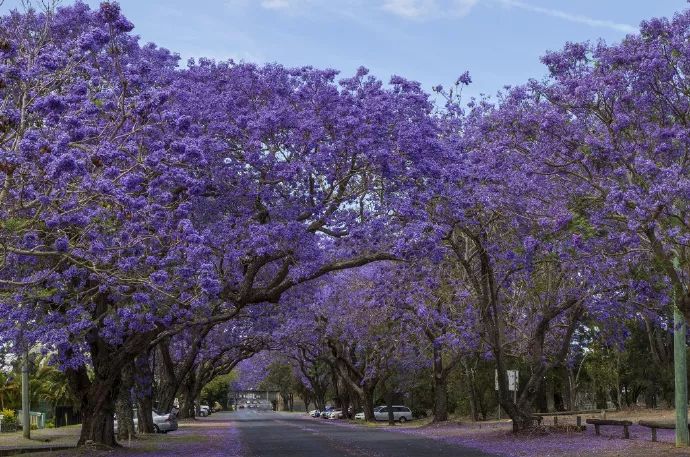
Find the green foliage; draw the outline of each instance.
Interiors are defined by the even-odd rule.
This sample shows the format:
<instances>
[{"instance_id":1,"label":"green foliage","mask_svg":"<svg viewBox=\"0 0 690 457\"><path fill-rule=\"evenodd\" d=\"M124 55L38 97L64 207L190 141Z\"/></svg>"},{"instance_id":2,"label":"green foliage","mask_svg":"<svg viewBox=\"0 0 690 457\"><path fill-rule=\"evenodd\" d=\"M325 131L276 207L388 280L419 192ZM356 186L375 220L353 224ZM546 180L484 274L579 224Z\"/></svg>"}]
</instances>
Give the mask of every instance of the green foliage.
<instances>
[{"instance_id":1,"label":"green foliage","mask_svg":"<svg viewBox=\"0 0 690 457\"><path fill-rule=\"evenodd\" d=\"M202 389L201 396L202 401L203 401L210 405L214 405L216 402L220 404L225 408L227 407L227 398L229 385L237 376L235 372L232 372L227 374L216 377L211 381Z\"/></svg>"},{"instance_id":2,"label":"green foliage","mask_svg":"<svg viewBox=\"0 0 690 457\"><path fill-rule=\"evenodd\" d=\"M653 407L660 406L672 406L674 399L673 349L672 333L659 328L650 328L651 338L644 326L636 325L631 325L631 334L625 345L625 350L621 355L622 359L621 370L621 383L625 389L625 400L627 404L634 402L638 396L643 397L647 406ZM654 353L650 350L650 340L655 344Z\"/></svg>"},{"instance_id":3,"label":"green foliage","mask_svg":"<svg viewBox=\"0 0 690 457\"><path fill-rule=\"evenodd\" d=\"M278 362L274 362L269 367L269 372L265 379L260 383L259 388L262 390L278 390L284 397L288 394L294 391L296 381L293 375L292 367L290 365Z\"/></svg>"},{"instance_id":4,"label":"green foliage","mask_svg":"<svg viewBox=\"0 0 690 457\"><path fill-rule=\"evenodd\" d=\"M2 409L4 410L0 410L0 415L4 416L3 420L3 424L8 425L12 425L17 424L17 419L15 411L10 409Z\"/></svg>"},{"instance_id":5,"label":"green foliage","mask_svg":"<svg viewBox=\"0 0 690 457\"><path fill-rule=\"evenodd\" d=\"M0 373L0 409L6 410L6 408L17 407L19 406L20 390L18 379L14 373Z\"/></svg>"},{"instance_id":6,"label":"green foliage","mask_svg":"<svg viewBox=\"0 0 690 457\"><path fill-rule=\"evenodd\" d=\"M612 348L605 347L597 343L591 345L585 365L587 373L596 386L603 388L611 388L618 385L619 376L618 372L619 360L619 353Z\"/></svg>"},{"instance_id":7,"label":"green foliage","mask_svg":"<svg viewBox=\"0 0 690 457\"><path fill-rule=\"evenodd\" d=\"M27 224L28 219L20 218L8 218L0 223L0 226L5 230L12 232L17 232L23 229Z\"/></svg>"},{"instance_id":8,"label":"green foliage","mask_svg":"<svg viewBox=\"0 0 690 457\"><path fill-rule=\"evenodd\" d=\"M50 357L41 357L34 364L34 370L32 370L30 381L31 401L34 406L41 400L46 400L54 406L61 402L71 402L73 401L66 377L63 373L54 366L50 364Z\"/></svg>"}]
</instances>

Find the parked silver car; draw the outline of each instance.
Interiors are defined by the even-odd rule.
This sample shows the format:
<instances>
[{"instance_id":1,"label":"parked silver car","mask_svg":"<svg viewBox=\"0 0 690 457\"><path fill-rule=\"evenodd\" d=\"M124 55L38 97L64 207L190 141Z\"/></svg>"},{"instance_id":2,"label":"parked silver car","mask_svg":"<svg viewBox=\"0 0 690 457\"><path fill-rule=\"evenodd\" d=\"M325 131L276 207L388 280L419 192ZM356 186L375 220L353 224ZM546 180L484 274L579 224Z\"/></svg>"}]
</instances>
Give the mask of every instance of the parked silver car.
<instances>
[{"instance_id":1,"label":"parked silver car","mask_svg":"<svg viewBox=\"0 0 690 457\"><path fill-rule=\"evenodd\" d=\"M398 421L402 423L413 419L411 410L407 407L398 405L393 405L393 414L394 420ZM384 406L379 407L375 408L374 413L375 419L380 421L384 421L388 420L388 407Z\"/></svg>"},{"instance_id":2,"label":"parked silver car","mask_svg":"<svg viewBox=\"0 0 690 457\"><path fill-rule=\"evenodd\" d=\"M152 412L154 433L167 433L170 431L174 431L178 429L178 424L176 415L171 413L165 414L161 414L155 411ZM134 412L134 423L135 429L138 425L138 417L136 409ZM116 415L114 421L114 427L115 433L118 433L118 423Z\"/></svg>"}]
</instances>

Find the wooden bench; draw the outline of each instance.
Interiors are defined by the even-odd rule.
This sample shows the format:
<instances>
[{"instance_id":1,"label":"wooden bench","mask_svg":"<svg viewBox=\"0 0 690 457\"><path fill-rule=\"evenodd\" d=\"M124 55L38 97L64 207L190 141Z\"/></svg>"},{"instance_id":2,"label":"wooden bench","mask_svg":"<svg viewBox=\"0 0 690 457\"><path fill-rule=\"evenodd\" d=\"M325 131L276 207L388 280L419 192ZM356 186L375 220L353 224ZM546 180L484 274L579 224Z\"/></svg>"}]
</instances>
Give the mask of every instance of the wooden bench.
<instances>
[{"instance_id":1,"label":"wooden bench","mask_svg":"<svg viewBox=\"0 0 690 457\"><path fill-rule=\"evenodd\" d=\"M542 417L559 416L570 416L581 415L594 414L598 414L606 412L614 412L618 410L614 409L608 409L594 410L590 409L588 410L578 410L560 411L544 413L535 413L532 415L544 416Z\"/></svg>"},{"instance_id":2,"label":"wooden bench","mask_svg":"<svg viewBox=\"0 0 690 457\"><path fill-rule=\"evenodd\" d=\"M641 426L646 427L651 429L652 437L652 441L655 442L657 441L657 429L670 429L675 430L675 423L669 422L651 421L641 420L637 423ZM690 430L690 423L688 426Z\"/></svg>"},{"instance_id":3,"label":"wooden bench","mask_svg":"<svg viewBox=\"0 0 690 457\"><path fill-rule=\"evenodd\" d=\"M586 423L590 424L595 426L595 434L600 436L600 426L622 426L624 431L623 438L626 439L630 439L629 428L632 424L632 421L622 420L596 419L586 419Z\"/></svg>"},{"instance_id":4,"label":"wooden bench","mask_svg":"<svg viewBox=\"0 0 690 457\"><path fill-rule=\"evenodd\" d=\"M556 426L558 425L558 418L559 416L563 417L576 415L576 426L578 429L582 429L582 416L576 412L577 413L565 412L561 412L557 413L534 413L533 415L536 419L540 426L544 418L549 417L553 417L553 425Z\"/></svg>"}]
</instances>

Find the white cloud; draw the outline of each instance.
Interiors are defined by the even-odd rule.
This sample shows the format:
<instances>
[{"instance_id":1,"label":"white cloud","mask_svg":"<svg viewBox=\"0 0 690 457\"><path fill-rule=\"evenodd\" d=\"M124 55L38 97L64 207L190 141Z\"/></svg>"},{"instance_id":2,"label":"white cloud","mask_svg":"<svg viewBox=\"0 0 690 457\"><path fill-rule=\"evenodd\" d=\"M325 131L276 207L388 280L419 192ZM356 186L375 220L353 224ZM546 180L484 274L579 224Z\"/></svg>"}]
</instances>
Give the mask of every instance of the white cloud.
<instances>
[{"instance_id":1,"label":"white cloud","mask_svg":"<svg viewBox=\"0 0 690 457\"><path fill-rule=\"evenodd\" d=\"M632 25L605 20L598 19L583 15L569 13L561 10L541 7L517 0L497 0L504 5L510 7L518 8L527 11L550 16L576 23L584 24L593 27L597 27L606 28L626 33L632 33L637 31L637 28Z\"/></svg>"},{"instance_id":2,"label":"white cloud","mask_svg":"<svg viewBox=\"0 0 690 457\"><path fill-rule=\"evenodd\" d=\"M399 16L410 18L417 18L434 17L442 15L464 16L468 14L479 0L384 0L382 8L386 11Z\"/></svg>"},{"instance_id":3,"label":"white cloud","mask_svg":"<svg viewBox=\"0 0 690 457\"><path fill-rule=\"evenodd\" d=\"M383 9L396 15L407 17L418 17L428 15L435 6L435 2L432 0L386 0L383 5Z\"/></svg>"},{"instance_id":4,"label":"white cloud","mask_svg":"<svg viewBox=\"0 0 690 457\"><path fill-rule=\"evenodd\" d=\"M278 10L290 8L290 4L289 0L264 0L260 3L262 7L268 9Z\"/></svg>"}]
</instances>

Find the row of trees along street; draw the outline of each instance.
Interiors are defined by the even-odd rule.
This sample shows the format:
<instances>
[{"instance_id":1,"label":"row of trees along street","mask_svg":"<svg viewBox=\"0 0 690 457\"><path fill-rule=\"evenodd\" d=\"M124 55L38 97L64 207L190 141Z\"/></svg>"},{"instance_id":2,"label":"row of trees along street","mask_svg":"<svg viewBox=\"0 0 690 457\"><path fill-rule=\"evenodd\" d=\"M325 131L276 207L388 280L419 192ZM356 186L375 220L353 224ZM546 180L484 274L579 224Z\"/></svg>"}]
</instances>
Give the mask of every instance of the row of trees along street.
<instances>
[{"instance_id":1,"label":"row of trees along street","mask_svg":"<svg viewBox=\"0 0 690 457\"><path fill-rule=\"evenodd\" d=\"M443 422L452 411L481 420L494 416L499 404L518 432L536 426L535 411L613 406L679 406L678 442L687 444L687 399L681 395L687 382L685 321L690 317L690 134L690 40L690 11L641 23L639 32L614 45L569 43L541 58L550 76L511 87L493 98L464 100L461 91L472 79L465 72L451 88L436 87L433 98L415 82L394 75L386 85L362 68L349 77L335 71L197 59L181 64L176 53L140 41L117 4L106 1L94 10L83 3L40 11L11 12L0 19L0 347L11 367L0 378L0 399L7 408L17 407L16 362L24 349L50 360L82 418L80 441L117 446L112 417L117 410L121 430L131 430L134 405L140 414L139 432L152 432L151 409L168 411L179 398L181 417L191 417L206 385L242 365L241 375L258 383L265 378L288 396L299 396L321 407L335 398L345 410L351 405L372 421L374 404L403 401ZM519 370L519 391L509 391L508 370Z\"/></svg>"}]
</instances>

